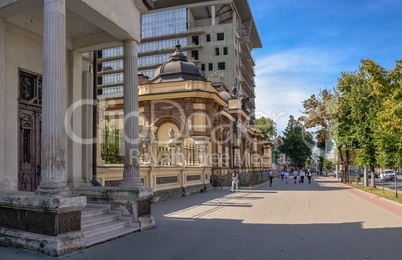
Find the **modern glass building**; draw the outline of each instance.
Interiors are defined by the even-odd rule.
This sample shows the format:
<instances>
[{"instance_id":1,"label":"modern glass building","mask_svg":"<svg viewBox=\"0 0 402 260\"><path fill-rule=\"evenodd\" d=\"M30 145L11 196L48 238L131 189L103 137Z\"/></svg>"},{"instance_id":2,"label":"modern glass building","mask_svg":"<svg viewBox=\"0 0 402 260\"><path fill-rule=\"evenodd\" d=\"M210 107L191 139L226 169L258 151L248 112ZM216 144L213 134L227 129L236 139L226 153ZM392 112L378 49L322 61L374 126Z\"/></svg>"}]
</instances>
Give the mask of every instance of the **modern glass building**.
<instances>
[{"instance_id":1,"label":"modern glass building","mask_svg":"<svg viewBox=\"0 0 402 260\"><path fill-rule=\"evenodd\" d=\"M187 0L186 4L178 0L164 0L162 1L154 1L154 9L141 15L141 42L138 46L138 66L139 72L151 78L156 68L166 62L175 49L175 45L179 42L183 53L187 56L189 61L194 63L203 70L208 80L217 84L223 83L231 92L236 87L239 97L245 100L246 109L252 114L255 109L255 91L254 70L255 62L251 53L253 49L263 47L247 0L229 0L213 1ZM99 54L98 77L98 87L103 89L101 94L105 94L122 91L123 75L122 47L101 50Z\"/></svg>"}]
</instances>

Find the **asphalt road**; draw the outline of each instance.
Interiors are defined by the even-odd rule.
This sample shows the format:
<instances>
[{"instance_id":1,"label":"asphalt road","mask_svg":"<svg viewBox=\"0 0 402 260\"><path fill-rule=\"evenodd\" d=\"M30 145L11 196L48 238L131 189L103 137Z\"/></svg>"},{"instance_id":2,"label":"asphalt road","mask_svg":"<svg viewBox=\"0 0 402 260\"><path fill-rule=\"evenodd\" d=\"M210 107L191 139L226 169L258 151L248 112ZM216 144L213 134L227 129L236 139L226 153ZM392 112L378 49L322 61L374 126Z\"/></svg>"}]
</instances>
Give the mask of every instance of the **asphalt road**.
<instances>
[{"instance_id":1,"label":"asphalt road","mask_svg":"<svg viewBox=\"0 0 402 260\"><path fill-rule=\"evenodd\" d=\"M379 178L375 178L375 183L377 188L381 188L384 186L385 189L388 189L395 190L395 182L394 180L388 181L383 181ZM397 185L398 191L402 191L402 175L398 175L397 181ZM359 183L363 183L363 177L361 177ZM371 183L371 179L368 179L369 186ZM336 177L333 175L329 175L334 177Z\"/></svg>"}]
</instances>

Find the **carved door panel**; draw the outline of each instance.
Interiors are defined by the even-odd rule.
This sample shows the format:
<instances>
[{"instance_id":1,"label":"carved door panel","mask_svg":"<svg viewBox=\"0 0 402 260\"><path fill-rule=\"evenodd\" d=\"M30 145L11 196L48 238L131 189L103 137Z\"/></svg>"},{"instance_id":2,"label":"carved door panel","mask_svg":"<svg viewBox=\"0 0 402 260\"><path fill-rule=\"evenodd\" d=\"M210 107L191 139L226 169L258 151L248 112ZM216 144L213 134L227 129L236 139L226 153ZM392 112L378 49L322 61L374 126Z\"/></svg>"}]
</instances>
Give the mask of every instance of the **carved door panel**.
<instances>
[{"instance_id":1,"label":"carved door panel","mask_svg":"<svg viewBox=\"0 0 402 260\"><path fill-rule=\"evenodd\" d=\"M20 71L20 88L18 121L19 123L19 168L18 183L20 191L35 191L39 185L40 179L40 169L41 129L41 78L40 76Z\"/></svg>"},{"instance_id":2,"label":"carved door panel","mask_svg":"<svg viewBox=\"0 0 402 260\"><path fill-rule=\"evenodd\" d=\"M40 170L40 136L39 132L40 122L40 113L31 110L20 109L19 113L20 119L20 131L19 164L20 168L19 171L19 191L35 191L39 184Z\"/></svg>"}]
</instances>

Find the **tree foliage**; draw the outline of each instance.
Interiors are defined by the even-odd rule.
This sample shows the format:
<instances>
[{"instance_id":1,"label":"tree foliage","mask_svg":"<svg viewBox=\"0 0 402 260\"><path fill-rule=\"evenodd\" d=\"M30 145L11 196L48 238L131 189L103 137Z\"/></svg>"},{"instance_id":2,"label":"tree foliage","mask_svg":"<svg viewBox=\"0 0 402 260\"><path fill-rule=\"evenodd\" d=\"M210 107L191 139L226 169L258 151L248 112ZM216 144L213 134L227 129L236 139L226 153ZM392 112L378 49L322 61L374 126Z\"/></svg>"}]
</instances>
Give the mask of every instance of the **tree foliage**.
<instances>
[{"instance_id":1,"label":"tree foliage","mask_svg":"<svg viewBox=\"0 0 402 260\"><path fill-rule=\"evenodd\" d=\"M261 117L255 121L255 127L257 128L263 133L264 137L265 140L269 140L271 137L275 137L277 135L276 124L273 120L269 118Z\"/></svg>"},{"instance_id":2,"label":"tree foliage","mask_svg":"<svg viewBox=\"0 0 402 260\"><path fill-rule=\"evenodd\" d=\"M396 67L392 70L388 71L373 61L371 60L363 60L358 70L350 73L341 73L336 90L336 95L338 102L338 109L336 114L337 126L337 142L342 146L344 151L350 151L354 156L353 163L360 166L369 165L373 173L374 171L374 166L378 164L384 168L397 168L401 166L402 160L402 62L397 60ZM372 175L372 185L374 185L374 175Z\"/></svg>"},{"instance_id":3,"label":"tree foliage","mask_svg":"<svg viewBox=\"0 0 402 260\"><path fill-rule=\"evenodd\" d=\"M324 166L324 162L328 153L332 150L334 146L334 142L332 141L333 113L333 109L332 109L335 95L328 90L324 89L317 95L314 94L310 96L310 98L302 102L304 110L303 113L304 114L300 119L304 124L305 127L309 129L315 129L314 133L317 141L316 145L319 150L319 158L317 167L320 172L322 172Z\"/></svg>"},{"instance_id":4,"label":"tree foliage","mask_svg":"<svg viewBox=\"0 0 402 260\"><path fill-rule=\"evenodd\" d=\"M360 166L369 165L373 168L376 163L376 152L377 148L374 139L374 133L377 128L377 114L379 106L379 101L376 95L374 95L373 86L367 78L368 73L363 65L358 71L346 74L342 74L342 78L338 82L338 89L342 95L340 99L341 101L341 108L344 108L343 112L347 111L346 115L339 112L338 121L343 123L338 126L340 126L339 137L341 141L345 146L358 151L355 164Z\"/></svg>"},{"instance_id":5,"label":"tree foliage","mask_svg":"<svg viewBox=\"0 0 402 260\"><path fill-rule=\"evenodd\" d=\"M278 148L280 152L284 154L291 159L291 164L297 167L302 167L306 166L307 160L310 159L312 152L312 147L314 146L314 142L311 133L307 132L302 125L301 121L297 120L291 115L289 118L288 124L286 128L283 133L284 134L283 139L284 143Z\"/></svg>"},{"instance_id":6,"label":"tree foliage","mask_svg":"<svg viewBox=\"0 0 402 260\"><path fill-rule=\"evenodd\" d=\"M101 143L101 157L106 163L110 163L114 164L123 162L123 159L120 153L121 153L122 144L123 138L123 133L121 129L117 129L114 124L110 123L105 125L102 130Z\"/></svg>"},{"instance_id":7,"label":"tree foliage","mask_svg":"<svg viewBox=\"0 0 402 260\"><path fill-rule=\"evenodd\" d=\"M374 137L377 147L378 147L377 156L379 162L383 167L396 169L402 165L402 60L397 61L394 69L387 71L372 60L365 60L362 67L366 73L367 79L373 87L373 92L378 101L377 121L376 130L374 133Z\"/></svg>"}]
</instances>

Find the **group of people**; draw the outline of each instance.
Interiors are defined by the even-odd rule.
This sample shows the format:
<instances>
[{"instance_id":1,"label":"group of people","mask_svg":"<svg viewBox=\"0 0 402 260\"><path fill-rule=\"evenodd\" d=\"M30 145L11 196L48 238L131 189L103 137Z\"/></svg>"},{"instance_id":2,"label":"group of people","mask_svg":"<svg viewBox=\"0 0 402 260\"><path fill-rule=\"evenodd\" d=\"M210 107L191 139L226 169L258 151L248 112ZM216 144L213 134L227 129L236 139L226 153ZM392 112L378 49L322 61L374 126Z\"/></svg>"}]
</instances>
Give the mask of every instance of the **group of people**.
<instances>
[{"instance_id":1,"label":"group of people","mask_svg":"<svg viewBox=\"0 0 402 260\"><path fill-rule=\"evenodd\" d=\"M290 175L289 171L286 169L285 169L281 171L281 179L282 181L285 180L287 184L288 183L288 179L291 178L293 178L295 185L297 182L298 177L299 179L298 183L304 183L304 180L307 175L308 181L308 183L312 183L311 182L312 173L307 169L301 169L299 172L297 169L293 169L290 171L291 173Z\"/></svg>"},{"instance_id":2,"label":"group of people","mask_svg":"<svg viewBox=\"0 0 402 260\"><path fill-rule=\"evenodd\" d=\"M282 169L280 173L281 177L281 181L285 180L287 185L289 178L293 178L295 185L297 182L298 177L299 179L298 183L304 183L304 180L306 176L308 180L308 183L311 183L312 173L307 169L302 169L299 171L296 169L291 169L290 173L287 169ZM232 174L232 181L231 192L235 192L234 188L236 188L236 192L238 192L239 182L239 174L237 173L235 169L233 169ZM268 177L270 188L272 185L273 180L274 176L274 173L272 168L268 168Z\"/></svg>"}]
</instances>

